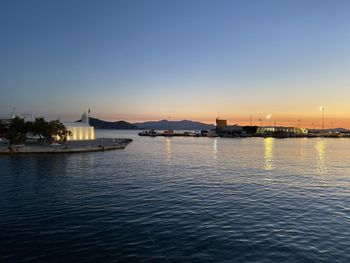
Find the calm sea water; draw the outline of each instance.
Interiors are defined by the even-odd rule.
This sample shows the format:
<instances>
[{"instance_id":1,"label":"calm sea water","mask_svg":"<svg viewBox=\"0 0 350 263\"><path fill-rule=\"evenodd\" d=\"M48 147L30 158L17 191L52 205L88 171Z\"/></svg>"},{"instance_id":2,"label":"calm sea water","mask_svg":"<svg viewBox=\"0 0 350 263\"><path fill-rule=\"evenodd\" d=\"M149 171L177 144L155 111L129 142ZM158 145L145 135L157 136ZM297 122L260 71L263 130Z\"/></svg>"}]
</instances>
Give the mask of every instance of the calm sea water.
<instances>
[{"instance_id":1,"label":"calm sea water","mask_svg":"<svg viewBox=\"0 0 350 263\"><path fill-rule=\"evenodd\" d=\"M210 138L152 138L138 137L134 131L96 131L100 137L127 137L135 139L125 150L94 153L39 156L0 157L0 262L272 262L350 262L350 139L284 139L260 138L238 139Z\"/></svg>"}]
</instances>

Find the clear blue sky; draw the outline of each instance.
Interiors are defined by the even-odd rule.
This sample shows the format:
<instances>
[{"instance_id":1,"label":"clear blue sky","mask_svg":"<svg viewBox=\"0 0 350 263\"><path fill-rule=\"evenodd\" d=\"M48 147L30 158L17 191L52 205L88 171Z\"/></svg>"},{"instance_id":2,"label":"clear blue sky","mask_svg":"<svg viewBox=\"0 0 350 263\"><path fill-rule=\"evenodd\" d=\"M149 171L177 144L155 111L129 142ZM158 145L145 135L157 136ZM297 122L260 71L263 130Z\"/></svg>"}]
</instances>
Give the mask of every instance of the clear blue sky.
<instances>
[{"instance_id":1,"label":"clear blue sky","mask_svg":"<svg viewBox=\"0 0 350 263\"><path fill-rule=\"evenodd\" d=\"M317 106L325 104L331 116L346 119L350 113L350 1L313 1L309 0L251 1L206 1L202 0L144 1L76 1L31 1L2 0L0 4L0 114L7 114L15 105L18 113L30 112L36 115L74 119L84 110L90 107L93 115L108 119L126 119L131 121L166 118L169 114L180 119L189 118L203 120L214 119L217 114L228 119L238 119L253 113L256 117L269 113L280 118L318 116Z\"/></svg>"}]
</instances>

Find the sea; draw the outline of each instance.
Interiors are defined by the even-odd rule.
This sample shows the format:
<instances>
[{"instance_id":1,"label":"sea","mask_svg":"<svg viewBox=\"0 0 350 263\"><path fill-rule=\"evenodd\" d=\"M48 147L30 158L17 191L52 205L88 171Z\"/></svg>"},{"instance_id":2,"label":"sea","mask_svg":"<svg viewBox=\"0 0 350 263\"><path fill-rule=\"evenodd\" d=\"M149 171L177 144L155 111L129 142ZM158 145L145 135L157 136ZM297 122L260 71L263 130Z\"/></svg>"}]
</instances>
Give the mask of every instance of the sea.
<instances>
[{"instance_id":1,"label":"sea","mask_svg":"<svg viewBox=\"0 0 350 263\"><path fill-rule=\"evenodd\" d=\"M302 138L277 139L273 138L239 138L139 137L136 131L96 130L97 138L130 138L134 141L124 150L74 154L12 156L0 156L0 262L350 262L350 139Z\"/></svg>"}]
</instances>

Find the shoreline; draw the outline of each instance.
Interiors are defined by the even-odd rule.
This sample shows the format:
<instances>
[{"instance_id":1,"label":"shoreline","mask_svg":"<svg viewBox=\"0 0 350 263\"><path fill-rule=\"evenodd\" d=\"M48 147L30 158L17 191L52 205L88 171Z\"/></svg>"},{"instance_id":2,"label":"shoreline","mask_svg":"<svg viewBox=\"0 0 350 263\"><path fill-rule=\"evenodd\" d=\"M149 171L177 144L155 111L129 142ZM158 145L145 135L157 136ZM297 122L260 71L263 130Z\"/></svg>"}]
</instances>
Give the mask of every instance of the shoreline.
<instances>
[{"instance_id":1,"label":"shoreline","mask_svg":"<svg viewBox=\"0 0 350 263\"><path fill-rule=\"evenodd\" d=\"M53 154L74 153L97 152L125 149L128 144L133 141L132 139L120 138L99 138L94 140L78 141L68 141L64 143L55 145L45 145L34 143L24 145L0 146L0 155L16 155L39 154Z\"/></svg>"},{"instance_id":2,"label":"shoreline","mask_svg":"<svg viewBox=\"0 0 350 263\"><path fill-rule=\"evenodd\" d=\"M308 135L297 135L293 136L289 135L279 135L257 134L247 134L243 135L239 134L231 134L233 135L228 134L222 135L220 134L215 136L198 134L192 133L175 133L171 134L159 133L152 134L148 133L139 133L138 136L145 137L190 137L199 138L197 137L206 138L259 138L274 138L278 139L299 138L330 138L339 139L350 138L350 135L316 135L312 134Z\"/></svg>"}]
</instances>

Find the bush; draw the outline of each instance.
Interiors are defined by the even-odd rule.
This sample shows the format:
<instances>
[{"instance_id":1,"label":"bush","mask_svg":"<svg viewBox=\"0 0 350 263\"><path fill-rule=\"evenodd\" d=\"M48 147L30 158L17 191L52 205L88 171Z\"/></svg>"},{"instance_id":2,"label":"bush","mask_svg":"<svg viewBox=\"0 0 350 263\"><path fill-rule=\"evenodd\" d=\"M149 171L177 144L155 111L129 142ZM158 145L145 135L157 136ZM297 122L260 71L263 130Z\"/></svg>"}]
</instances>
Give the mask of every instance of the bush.
<instances>
[{"instance_id":1,"label":"bush","mask_svg":"<svg viewBox=\"0 0 350 263\"><path fill-rule=\"evenodd\" d=\"M10 142L10 144L24 144L26 141L28 132L39 137L40 140L45 140L49 144L58 141L66 141L67 137L71 135L71 132L67 130L63 123L58 120L48 122L43 118L36 118L34 122L27 122L23 119L18 117L14 117L16 118L12 119L7 132L6 137Z\"/></svg>"}]
</instances>

